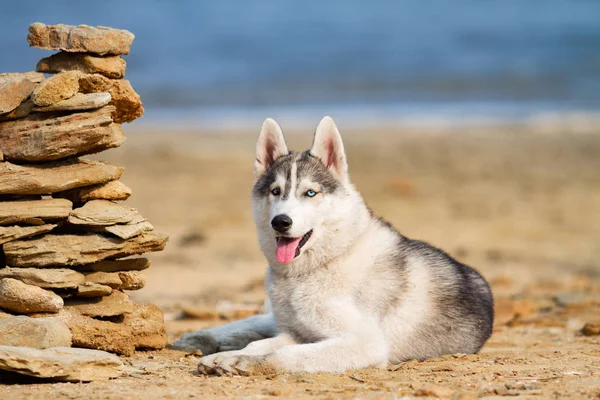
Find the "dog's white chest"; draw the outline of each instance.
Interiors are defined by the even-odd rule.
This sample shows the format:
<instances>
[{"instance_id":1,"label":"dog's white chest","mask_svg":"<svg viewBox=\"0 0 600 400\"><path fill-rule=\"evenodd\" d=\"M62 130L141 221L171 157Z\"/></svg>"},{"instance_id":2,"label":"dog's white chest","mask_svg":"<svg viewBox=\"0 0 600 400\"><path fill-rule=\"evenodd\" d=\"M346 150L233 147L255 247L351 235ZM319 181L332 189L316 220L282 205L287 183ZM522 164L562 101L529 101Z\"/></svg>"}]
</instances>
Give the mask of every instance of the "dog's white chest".
<instances>
[{"instance_id":1,"label":"dog's white chest","mask_svg":"<svg viewBox=\"0 0 600 400\"><path fill-rule=\"evenodd\" d=\"M312 279L299 281L274 282L269 291L275 317L279 328L288 332L298 340L302 342L313 342L321 340L325 337L323 328L328 318L331 293L319 282Z\"/></svg>"}]
</instances>

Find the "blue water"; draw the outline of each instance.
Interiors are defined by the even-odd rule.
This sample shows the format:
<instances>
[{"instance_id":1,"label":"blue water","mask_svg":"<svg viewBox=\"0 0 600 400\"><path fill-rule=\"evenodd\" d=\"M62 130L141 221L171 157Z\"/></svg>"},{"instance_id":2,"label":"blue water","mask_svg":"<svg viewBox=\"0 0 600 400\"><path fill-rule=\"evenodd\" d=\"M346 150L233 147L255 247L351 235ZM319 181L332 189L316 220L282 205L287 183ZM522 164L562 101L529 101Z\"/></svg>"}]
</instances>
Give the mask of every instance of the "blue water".
<instances>
[{"instance_id":1,"label":"blue water","mask_svg":"<svg viewBox=\"0 0 600 400\"><path fill-rule=\"evenodd\" d=\"M357 115L366 110L372 114L380 110L390 115L423 114L466 116L476 113L512 116L551 110L600 110L600 0L409 0L352 1L348 0L260 1L141 1L109 0L96 2L67 0L39 1L3 1L0 10L0 71L24 71L33 69L38 59L51 53L26 46L27 26L33 22L101 25L128 29L136 35L128 61L127 77L141 95L146 107L146 119L180 118L189 120L232 115L287 113L297 110L320 115L334 111Z\"/></svg>"}]
</instances>

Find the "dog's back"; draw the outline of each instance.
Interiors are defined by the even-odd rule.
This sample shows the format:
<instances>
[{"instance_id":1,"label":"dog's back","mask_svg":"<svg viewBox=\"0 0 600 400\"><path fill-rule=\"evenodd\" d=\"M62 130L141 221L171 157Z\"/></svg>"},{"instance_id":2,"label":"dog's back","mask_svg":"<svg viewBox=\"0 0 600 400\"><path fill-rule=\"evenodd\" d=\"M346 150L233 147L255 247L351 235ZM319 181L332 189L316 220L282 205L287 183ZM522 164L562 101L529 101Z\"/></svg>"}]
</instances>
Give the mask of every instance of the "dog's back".
<instances>
[{"instance_id":1,"label":"dog's back","mask_svg":"<svg viewBox=\"0 0 600 400\"><path fill-rule=\"evenodd\" d=\"M474 269L457 261L441 250L421 241L413 240L399 235L398 246L402 255L400 269L408 272L408 279L413 286L407 284L406 291L421 292L416 286L426 286L427 305L421 309L420 322L412 333L400 341L399 346L395 346L389 361L397 362L413 359L423 360L430 357L455 353L476 353L491 335L493 323L493 298L489 286L483 277ZM389 325L399 322L391 315Z\"/></svg>"}]
</instances>

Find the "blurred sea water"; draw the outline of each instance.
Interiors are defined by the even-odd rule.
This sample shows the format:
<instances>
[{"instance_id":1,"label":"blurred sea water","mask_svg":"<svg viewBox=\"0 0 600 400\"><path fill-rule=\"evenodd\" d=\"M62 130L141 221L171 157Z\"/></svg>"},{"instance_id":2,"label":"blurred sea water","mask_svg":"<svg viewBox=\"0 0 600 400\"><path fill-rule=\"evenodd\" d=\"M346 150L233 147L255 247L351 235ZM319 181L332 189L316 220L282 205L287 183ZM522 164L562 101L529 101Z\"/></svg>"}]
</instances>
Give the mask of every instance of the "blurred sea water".
<instances>
[{"instance_id":1,"label":"blurred sea water","mask_svg":"<svg viewBox=\"0 0 600 400\"><path fill-rule=\"evenodd\" d=\"M29 48L26 39L28 25L33 22L99 25L128 29L136 35L131 54L127 56L127 77L142 97L146 109L145 122L217 123L221 121L256 121L268 115L301 120L326 114L343 115L359 120L368 118L455 120L474 118L518 119L541 113L600 112L600 0L448 0L300 1L191 1L109 0L98 2L64 0L44 1L21 0L3 2L0 13L0 71L26 71L34 69L37 60L52 52Z\"/></svg>"}]
</instances>

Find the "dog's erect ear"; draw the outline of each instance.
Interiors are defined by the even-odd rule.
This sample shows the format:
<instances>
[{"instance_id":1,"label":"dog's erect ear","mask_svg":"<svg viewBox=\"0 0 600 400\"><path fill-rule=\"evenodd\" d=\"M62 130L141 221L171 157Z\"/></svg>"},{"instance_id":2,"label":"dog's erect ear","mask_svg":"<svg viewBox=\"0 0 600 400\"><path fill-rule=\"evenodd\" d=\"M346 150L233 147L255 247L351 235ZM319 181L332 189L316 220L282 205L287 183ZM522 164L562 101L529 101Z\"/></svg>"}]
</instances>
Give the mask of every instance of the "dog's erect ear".
<instances>
[{"instance_id":1,"label":"dog's erect ear","mask_svg":"<svg viewBox=\"0 0 600 400\"><path fill-rule=\"evenodd\" d=\"M264 122L260 133L256 148L255 171L255 177L257 178L261 175L280 157L289 154L282 131L277 122L270 118L267 118Z\"/></svg>"},{"instance_id":2,"label":"dog's erect ear","mask_svg":"<svg viewBox=\"0 0 600 400\"><path fill-rule=\"evenodd\" d=\"M320 122L316 129L312 147L310 153L314 156L318 157L322 161L324 165L332 171L337 178L344 182L348 181L348 167L343 144L341 136L332 118L326 115Z\"/></svg>"}]
</instances>

